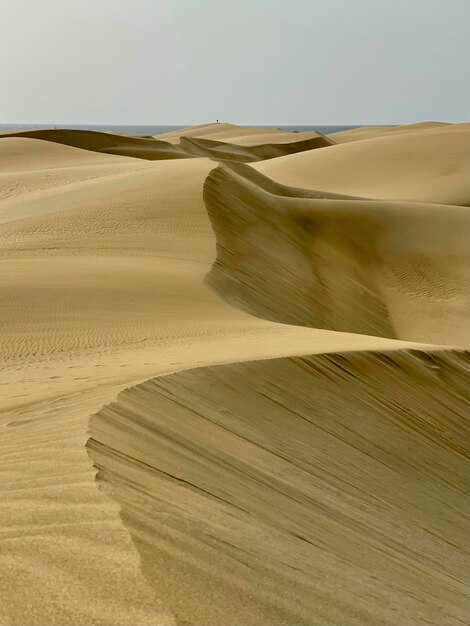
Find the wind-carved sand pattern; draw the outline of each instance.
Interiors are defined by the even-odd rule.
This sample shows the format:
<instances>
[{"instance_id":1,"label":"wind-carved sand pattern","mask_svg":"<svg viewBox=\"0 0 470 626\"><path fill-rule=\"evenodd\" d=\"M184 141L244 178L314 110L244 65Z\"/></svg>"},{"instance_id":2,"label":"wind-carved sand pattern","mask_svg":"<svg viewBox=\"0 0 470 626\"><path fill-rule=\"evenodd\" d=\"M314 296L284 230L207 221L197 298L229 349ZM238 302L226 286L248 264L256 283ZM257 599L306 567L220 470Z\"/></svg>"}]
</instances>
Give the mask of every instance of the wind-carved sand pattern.
<instances>
[{"instance_id":1,"label":"wind-carved sand pattern","mask_svg":"<svg viewBox=\"0 0 470 626\"><path fill-rule=\"evenodd\" d=\"M0 137L0 340L2 363L0 394L2 558L0 621L1 626L206 624L457 625L465 623L470 564L466 555L468 479L468 281L469 125L427 124L406 127L359 129L331 136L211 123L147 139L62 129Z\"/></svg>"},{"instance_id":2,"label":"wind-carved sand pattern","mask_svg":"<svg viewBox=\"0 0 470 626\"><path fill-rule=\"evenodd\" d=\"M125 391L91 420L89 450L103 488L121 505L121 515L139 552L144 576L183 624L457 624L465 622L468 561L464 555L468 530L464 493L468 493L469 354L440 348L336 352L333 332L325 354L213 366L153 379ZM228 163L210 171L204 185L204 198L217 240L217 257L206 280L226 301L249 312L277 322L446 345L468 345L469 256L469 216L467 206L420 203L422 179L413 197L398 201L287 187L243 165ZM443 175L440 193L454 195ZM330 149L316 157L335 160ZM439 162L428 165L430 172L439 168ZM282 170L283 159L271 162Z\"/></svg>"},{"instance_id":3,"label":"wind-carved sand pattern","mask_svg":"<svg viewBox=\"0 0 470 626\"><path fill-rule=\"evenodd\" d=\"M211 172L205 182L204 196L217 239L217 257L207 281L229 302L259 316L285 323L433 343L468 345L470 333L466 324L470 311L470 213L467 207L411 202L381 201L275 186L265 177L246 166L227 164Z\"/></svg>"},{"instance_id":4,"label":"wind-carved sand pattern","mask_svg":"<svg viewBox=\"0 0 470 626\"><path fill-rule=\"evenodd\" d=\"M468 463L469 355L451 351L425 352L399 350L395 352L359 352L278 359L203 368L154 379L121 393L118 399L92 419L89 451L105 489L121 506L121 516L139 552L144 576L175 612L177 623L214 624L371 624L456 624L465 622L468 530L467 519Z\"/></svg>"}]
</instances>

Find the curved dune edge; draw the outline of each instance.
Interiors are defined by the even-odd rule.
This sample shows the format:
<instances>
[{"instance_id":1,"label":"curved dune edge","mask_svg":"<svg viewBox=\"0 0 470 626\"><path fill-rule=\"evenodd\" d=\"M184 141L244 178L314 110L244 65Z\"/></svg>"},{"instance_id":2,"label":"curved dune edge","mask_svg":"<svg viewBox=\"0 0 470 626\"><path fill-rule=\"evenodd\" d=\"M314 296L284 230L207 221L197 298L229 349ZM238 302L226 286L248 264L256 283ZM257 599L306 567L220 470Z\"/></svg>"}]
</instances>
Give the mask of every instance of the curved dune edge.
<instances>
[{"instance_id":1,"label":"curved dune edge","mask_svg":"<svg viewBox=\"0 0 470 626\"><path fill-rule=\"evenodd\" d=\"M150 137L136 137L96 131L67 129L38 129L2 134L0 138L23 137L33 139L38 139L70 146L95 152L149 160L181 159L199 157L205 157L217 160L231 160L245 162L254 162L278 157L299 152L333 145L333 141L318 133L308 133L308 138L300 140L294 138L290 141L266 143L262 143L258 145L240 145L200 138L181 136L179 144Z\"/></svg>"},{"instance_id":2,"label":"curved dune edge","mask_svg":"<svg viewBox=\"0 0 470 626\"><path fill-rule=\"evenodd\" d=\"M180 144L181 148L191 155L202 157L208 157L219 160L227 160L241 162L252 162L261 161L309 150L331 146L334 143L324 136L319 134L319 136L299 141L294 141L287 143L271 143L256 145L238 145L238 144L199 138L187 137L181 137Z\"/></svg>"},{"instance_id":3,"label":"curved dune edge","mask_svg":"<svg viewBox=\"0 0 470 626\"><path fill-rule=\"evenodd\" d=\"M190 158L192 156L182 151L179 147L164 141L160 141L152 138L148 139L97 131L66 129L39 129L37 130L21 131L0 135L0 137L26 137L59 143L90 151L149 160L158 160Z\"/></svg>"},{"instance_id":4,"label":"curved dune edge","mask_svg":"<svg viewBox=\"0 0 470 626\"><path fill-rule=\"evenodd\" d=\"M407 349L436 350L432 347L376 337L276 324L247 315L229 306L203 285L203 278L214 257L215 242L202 197L203 180L216 164L204 158L153 161L102 154L37 139L12 138L5 141L25 144L7 147L3 156L10 170L3 173L5 197L0 208L6 221L1 226L1 350L9 365L1 371L0 417L2 514L3 518L0 624L15 626L71 623L77 626L174 623L165 598L178 607L179 623L199 622L178 604L187 602L180 592L187 589L192 603L205 606L219 595L219 581L206 587L203 577L190 580L194 572L170 559L168 581L160 586L151 569L166 570L165 553L153 557L146 583L129 529L119 516L122 498L109 463L99 476L109 471L104 493L98 491L94 469L85 448L89 416L116 397L120 389L174 370L253 359L310 354ZM363 571L336 560L329 568L317 555L299 568L310 580L319 561L322 580L304 589L319 623L346 624L416 624L414 609L429 624L461 624L461 593L448 590L449 557L442 558L444 587L431 602L427 573L421 585L403 578L387 542L380 544L388 561L384 577L373 568L363 587ZM211 533L232 546L230 565L241 560L234 584L222 582L222 596L233 609L207 611L199 623L232 623L232 615L255 616L261 624L293 623L290 596L272 605L272 582L264 589L264 558L268 572L286 566L275 580L283 578L282 593L292 585L286 574L301 550L254 515L252 532L240 523L229 536ZM287 201L348 200L345 194L286 188L248 167L235 165L250 171L250 184ZM438 519L449 522L448 539L462 552L463 514L438 492L436 501L445 502ZM147 542L148 515L138 494L124 497L132 500L130 519L138 519L133 541ZM202 504L200 509L191 505L184 525L190 537L209 513L216 524L228 521ZM460 417L461 405L437 386L436 391L446 411L441 434ZM246 380L260 388L250 368L242 378L232 377L238 389L231 394L250 403ZM449 491L462 472L437 453L435 461L438 474L446 467ZM322 384L314 406L326 406L342 420L343 412L332 393L324 397ZM150 522L175 552L195 555L178 538ZM409 475L406 464L402 474L385 476L379 491L387 493ZM170 526L174 515L154 498L161 485L143 487ZM402 410L409 398L395 393L380 410ZM253 548L258 559L251 579L244 564L243 552ZM304 395L283 370L277 386ZM409 367L402 376L410 376L410 396L421 404L425 395L412 390L415 369ZM454 391L461 376L463 397L469 376L461 367L449 386ZM384 511L384 518L394 521L404 505L402 500ZM340 448L327 462L335 468L344 459ZM163 492L163 500L180 494L172 485ZM272 565L270 556L273 546L283 564ZM447 367L438 366L446 385L451 378ZM231 489L233 471L220 477ZM421 609L420 598L430 607L443 604L440 610ZM433 400L432 414L441 415L442 406ZM400 445L400 452L414 454L415 447ZM433 520L432 532L448 530ZM191 561L207 557L204 546ZM125 484L140 489L141 485L131 477ZM377 581L382 602L381 611L374 585ZM373 609L361 598L371 593ZM291 155L270 161L289 163ZM294 579L292 594L303 586ZM335 375L335 391L344 383ZM330 586L328 579L330 568L336 571ZM375 379L375 364L366 380ZM120 493L114 499L106 496L113 490ZM211 406L223 404L215 395ZM401 608L394 612L398 592ZM439 372L431 359L429 371ZM362 365L357 379L365 380ZM408 598L416 588L421 596ZM450 438L467 441L464 434ZM346 601L338 595L344 586ZM443 556L436 548L436 563ZM18 160L10 158L18 147ZM363 195L373 195L365 185ZM389 380L379 376L380 386ZM374 396L385 395L379 387ZM160 592L172 583L169 593ZM237 540L237 527L244 541ZM458 575L466 575L465 564Z\"/></svg>"},{"instance_id":5,"label":"curved dune edge","mask_svg":"<svg viewBox=\"0 0 470 626\"><path fill-rule=\"evenodd\" d=\"M470 124L454 124L422 129L418 126L412 129L400 127L382 136L370 136L361 141L339 143L328 150L305 151L253 165L263 174L285 185L385 200L407 201L470 206Z\"/></svg>"},{"instance_id":6,"label":"curved dune edge","mask_svg":"<svg viewBox=\"0 0 470 626\"><path fill-rule=\"evenodd\" d=\"M202 283L214 258L215 241L202 197L203 182L214 163L204 159L172 160L153 162L98 154L40 140L15 137L0 143L5 161L12 166L5 189L16 186L8 222L0 225L1 262L0 315L0 489L2 532L0 624L7 626L92 626L149 626L172 623L172 617L146 583L140 571L140 558L118 513L119 506L97 488L94 469L85 449L89 416L114 399L122 388L177 369L227 362L329 350L390 348L394 341L276 324L255 318L226 305ZM54 187L43 189L45 180Z\"/></svg>"},{"instance_id":7,"label":"curved dune edge","mask_svg":"<svg viewBox=\"0 0 470 626\"><path fill-rule=\"evenodd\" d=\"M204 198L217 241L217 257L206 281L228 302L257 316L284 323L453 346L469 346L470 338L465 321L469 311L470 295L469 257L470 215L465 207L379 201L347 197L327 193L293 190L273 182L241 164L223 164L210 172L204 184Z\"/></svg>"},{"instance_id":8,"label":"curved dune edge","mask_svg":"<svg viewBox=\"0 0 470 626\"><path fill-rule=\"evenodd\" d=\"M212 140L219 142L241 144L245 146L269 143L289 143L324 136L318 131L287 131L279 128L271 127L248 127L236 125L228 123L207 123L179 129L162 134L154 135L155 138L173 143L177 143L183 138L194 138ZM331 143L335 143L334 139L330 135L328 139Z\"/></svg>"},{"instance_id":9,"label":"curved dune edge","mask_svg":"<svg viewBox=\"0 0 470 626\"><path fill-rule=\"evenodd\" d=\"M142 572L156 593L175 614L177 623L251 625L282 624L327 625L456 625L465 622L467 611L468 562L464 561L468 535L466 496L470 476L465 448L468 437L469 394L469 354L455 351L401 351L361 352L275 359L201 368L153 379L126 390L91 419L88 452L98 470L99 485L121 506L121 516L140 554Z\"/></svg>"}]
</instances>

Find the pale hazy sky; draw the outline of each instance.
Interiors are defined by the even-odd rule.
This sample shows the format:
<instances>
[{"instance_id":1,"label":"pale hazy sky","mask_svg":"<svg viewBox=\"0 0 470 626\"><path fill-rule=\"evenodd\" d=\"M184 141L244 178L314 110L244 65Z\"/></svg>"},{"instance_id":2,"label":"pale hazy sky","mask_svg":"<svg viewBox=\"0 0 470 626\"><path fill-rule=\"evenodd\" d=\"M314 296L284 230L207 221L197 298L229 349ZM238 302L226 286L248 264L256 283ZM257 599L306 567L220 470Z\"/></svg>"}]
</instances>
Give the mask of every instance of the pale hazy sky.
<instances>
[{"instance_id":1,"label":"pale hazy sky","mask_svg":"<svg viewBox=\"0 0 470 626\"><path fill-rule=\"evenodd\" d=\"M422 120L467 121L470 117L470 0L0 0L0 123L89 124L190 124L218 120L244 124L313 124L408 123Z\"/></svg>"}]
</instances>

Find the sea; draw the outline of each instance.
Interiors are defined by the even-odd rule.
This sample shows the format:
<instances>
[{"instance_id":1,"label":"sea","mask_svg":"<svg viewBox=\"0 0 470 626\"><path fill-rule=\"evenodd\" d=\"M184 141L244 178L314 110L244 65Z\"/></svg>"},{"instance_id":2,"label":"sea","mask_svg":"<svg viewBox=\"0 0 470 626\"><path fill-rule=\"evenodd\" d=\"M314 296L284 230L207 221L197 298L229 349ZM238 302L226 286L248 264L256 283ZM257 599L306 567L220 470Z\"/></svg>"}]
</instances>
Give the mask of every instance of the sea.
<instances>
[{"instance_id":1,"label":"sea","mask_svg":"<svg viewBox=\"0 0 470 626\"><path fill-rule=\"evenodd\" d=\"M23 130L43 128L61 128L76 129L109 132L136 136L155 135L162 134L190 126L189 124L175 125L80 125L70 124L50 125L37 123L39 124L0 124L0 132L9 132L17 130ZM264 126L268 128L277 128L288 131L318 131L324 134L329 134L359 127L356 125L310 125L306 126L298 125Z\"/></svg>"}]
</instances>

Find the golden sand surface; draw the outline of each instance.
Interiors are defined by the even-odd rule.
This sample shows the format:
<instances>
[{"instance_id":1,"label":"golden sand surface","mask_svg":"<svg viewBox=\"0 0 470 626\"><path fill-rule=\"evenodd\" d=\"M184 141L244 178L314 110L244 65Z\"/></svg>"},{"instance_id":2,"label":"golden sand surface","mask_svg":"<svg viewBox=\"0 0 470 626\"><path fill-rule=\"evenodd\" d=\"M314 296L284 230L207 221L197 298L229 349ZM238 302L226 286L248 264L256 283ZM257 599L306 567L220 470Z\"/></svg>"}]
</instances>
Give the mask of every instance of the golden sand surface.
<instances>
[{"instance_id":1,"label":"golden sand surface","mask_svg":"<svg viewBox=\"0 0 470 626\"><path fill-rule=\"evenodd\" d=\"M334 141L318 132L313 131L297 133L282 131L278 129L245 129L227 124L216 124L202 127L200 131L193 135L194 129L182 130L178 136L172 133L151 137L134 137L88 130L48 129L26 130L6 133L0 136L9 138L20 137L44 140L102 153L118 155L150 160L160 160L202 157L233 161L250 162L260 161L307 150L333 145Z\"/></svg>"},{"instance_id":2,"label":"golden sand surface","mask_svg":"<svg viewBox=\"0 0 470 626\"><path fill-rule=\"evenodd\" d=\"M470 126L428 123L405 127L357 129L329 136L211 123L148 139L66 129L29 131L0 136L0 626L181 625L458 626L466 623L470 580L468 503L469 344Z\"/></svg>"}]
</instances>

